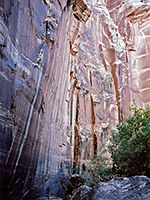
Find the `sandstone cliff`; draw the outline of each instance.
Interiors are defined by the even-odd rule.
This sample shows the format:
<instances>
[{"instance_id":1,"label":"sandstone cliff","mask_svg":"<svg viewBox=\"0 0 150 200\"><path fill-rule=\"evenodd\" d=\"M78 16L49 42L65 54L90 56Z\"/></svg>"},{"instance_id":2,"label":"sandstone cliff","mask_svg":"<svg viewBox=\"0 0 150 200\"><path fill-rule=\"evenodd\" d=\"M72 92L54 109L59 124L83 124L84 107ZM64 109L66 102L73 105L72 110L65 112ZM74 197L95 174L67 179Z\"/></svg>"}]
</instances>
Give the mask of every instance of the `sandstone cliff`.
<instances>
[{"instance_id":1,"label":"sandstone cliff","mask_svg":"<svg viewBox=\"0 0 150 200\"><path fill-rule=\"evenodd\" d=\"M62 0L28 0L24 1L16 0L0 0L0 7L0 121L0 173L1 193L4 199L18 200L27 198L34 188L39 194L61 196L72 170L72 165L78 172L82 172L82 164L90 157L95 154L100 147L107 144L109 136L117 123L122 121L124 117L128 115L126 107L135 99L138 105L143 106L150 102L149 92L150 88L150 74L149 65L150 43L150 2L145 0L100 0L90 1L76 0L72 1Z\"/></svg>"}]
</instances>

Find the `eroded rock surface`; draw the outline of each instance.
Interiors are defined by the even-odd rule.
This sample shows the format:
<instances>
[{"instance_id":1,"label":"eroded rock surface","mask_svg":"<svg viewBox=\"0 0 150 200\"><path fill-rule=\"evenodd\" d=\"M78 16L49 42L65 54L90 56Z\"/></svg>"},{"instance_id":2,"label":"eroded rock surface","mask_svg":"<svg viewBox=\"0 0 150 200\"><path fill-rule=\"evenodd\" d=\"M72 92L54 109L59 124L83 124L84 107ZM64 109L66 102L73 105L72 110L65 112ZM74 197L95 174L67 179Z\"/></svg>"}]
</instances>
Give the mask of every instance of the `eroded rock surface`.
<instances>
[{"instance_id":1,"label":"eroded rock surface","mask_svg":"<svg viewBox=\"0 0 150 200\"><path fill-rule=\"evenodd\" d=\"M2 0L0 3L0 94L0 189L0 199L7 200L33 199L42 196L62 196L72 170L72 148L70 142L71 135L70 126L68 119L68 102L66 101L70 79L70 73L71 69L70 64L70 46L76 36L83 33L78 30L78 25L82 29L90 14L86 15L87 7L85 8L84 17L81 16L83 23L78 20L74 17L72 7L74 3L73 1L69 7L67 0L55 1L46 0L8 1ZM78 7L82 10L82 6L77 2ZM82 0L84 6L86 5Z\"/></svg>"},{"instance_id":2,"label":"eroded rock surface","mask_svg":"<svg viewBox=\"0 0 150 200\"><path fill-rule=\"evenodd\" d=\"M142 176L134 176L136 177L126 178L115 178L108 182L101 182L92 189L89 192L85 185L85 187L82 186L75 191L74 192L74 196L73 194L72 200L117 200L115 199L122 200L128 200L126 199L133 200L146 200L150 199L150 179L146 177Z\"/></svg>"},{"instance_id":3,"label":"eroded rock surface","mask_svg":"<svg viewBox=\"0 0 150 200\"><path fill-rule=\"evenodd\" d=\"M103 145L107 145L110 134L115 129L116 123L121 122L128 114L126 107L135 99L138 105L143 106L150 102L150 70L149 66L150 44L150 2L145 0L99 0L95 1L89 0L28 0L24 1L14 0L0 0L0 7L0 121L0 178L2 199L28 199L34 194L44 196L62 196L72 170L72 162L74 171L81 173L85 170L89 157L97 154L97 150Z\"/></svg>"},{"instance_id":4,"label":"eroded rock surface","mask_svg":"<svg viewBox=\"0 0 150 200\"><path fill-rule=\"evenodd\" d=\"M71 99L73 107L70 112L74 117L71 122L73 136L74 152L74 166L80 165L77 171L81 173L83 172L82 165L88 165L87 159L95 154L95 155L102 145L106 146L109 142L108 138L115 129L117 123L122 122L124 118L128 116L129 112L127 106L133 102L132 100L136 99L137 105L143 107L150 102L149 93L149 55L150 19L149 15L150 7L150 1L139 1L129 0L125 1L119 0L114 1L108 0L104 1L100 0L98 1L86 1L88 6L91 10L91 14L90 17L84 26L84 31L78 47L78 53L76 53L72 59L72 88L75 88L75 92L72 92L70 97ZM73 41L75 45L77 40Z\"/></svg>"},{"instance_id":5,"label":"eroded rock surface","mask_svg":"<svg viewBox=\"0 0 150 200\"><path fill-rule=\"evenodd\" d=\"M80 187L80 186L85 184L86 180L84 178L77 174L76 174L72 175L72 176L69 181L69 183L64 193L63 198L65 200L70 200L71 196L73 195L73 191Z\"/></svg>"}]
</instances>

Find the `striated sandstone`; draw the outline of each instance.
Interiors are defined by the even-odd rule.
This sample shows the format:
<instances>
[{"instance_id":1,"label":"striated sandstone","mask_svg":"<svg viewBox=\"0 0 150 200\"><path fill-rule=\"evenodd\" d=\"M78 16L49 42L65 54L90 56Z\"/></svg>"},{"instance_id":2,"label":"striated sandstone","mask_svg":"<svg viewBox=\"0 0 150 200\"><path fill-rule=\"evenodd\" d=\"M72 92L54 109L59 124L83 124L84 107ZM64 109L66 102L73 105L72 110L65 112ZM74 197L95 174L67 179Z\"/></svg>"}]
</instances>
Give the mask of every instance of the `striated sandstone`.
<instances>
[{"instance_id":1,"label":"striated sandstone","mask_svg":"<svg viewBox=\"0 0 150 200\"><path fill-rule=\"evenodd\" d=\"M73 16L72 6L68 7L67 0L59 1L40 0L36 1L12 1L0 1L0 83L1 85L0 96L0 156L1 160L0 165L0 181L1 185L0 198L9 200L18 199L31 199L40 196L62 196L72 170L72 148L70 144L71 133L68 118L68 104L67 100L68 87L70 84L71 61L70 56L70 40L73 42L70 38L74 23L77 28L79 23ZM73 37L82 34L76 27ZM83 20L87 20L85 12Z\"/></svg>"},{"instance_id":2,"label":"striated sandstone","mask_svg":"<svg viewBox=\"0 0 150 200\"><path fill-rule=\"evenodd\" d=\"M63 0L53 1L49 0L7 1L1 0L0 5L0 127L0 178L2 199L29 199L34 192L37 196L62 196L72 171L72 162L74 171L82 173L82 164L87 165L89 157L97 154L97 150L104 145L108 145L111 132L115 129L116 123L121 122L128 114L127 107L134 98L139 106L144 106L150 102L150 81L149 61L150 51L150 2L133 0L100 0L96 1L82 0L71 1Z\"/></svg>"},{"instance_id":3,"label":"striated sandstone","mask_svg":"<svg viewBox=\"0 0 150 200\"><path fill-rule=\"evenodd\" d=\"M132 100L135 99L138 106L144 106L150 102L149 93L149 33L150 29L149 24L150 17L149 19L150 1L108 1L87 1L87 4L92 11L90 17L85 25L85 29L79 46L78 53L74 59L74 70L78 79L79 90L76 96L78 103L76 107L78 115L78 122L74 119L74 130L73 130L75 137L75 147L74 166L85 164L88 157L93 156L102 145L106 146L109 142L108 138L118 122L122 122L124 118L128 116L127 106L132 103ZM82 167L78 167L78 172L82 173Z\"/></svg>"}]
</instances>

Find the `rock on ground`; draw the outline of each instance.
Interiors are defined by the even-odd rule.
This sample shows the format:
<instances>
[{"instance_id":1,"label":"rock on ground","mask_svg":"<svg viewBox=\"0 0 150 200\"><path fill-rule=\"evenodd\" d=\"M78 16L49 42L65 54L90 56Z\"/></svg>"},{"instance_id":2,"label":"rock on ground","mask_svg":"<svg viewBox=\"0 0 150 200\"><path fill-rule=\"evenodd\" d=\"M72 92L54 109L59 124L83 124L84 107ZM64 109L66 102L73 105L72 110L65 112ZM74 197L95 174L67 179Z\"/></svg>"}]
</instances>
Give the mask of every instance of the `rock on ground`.
<instances>
[{"instance_id":1,"label":"rock on ground","mask_svg":"<svg viewBox=\"0 0 150 200\"><path fill-rule=\"evenodd\" d=\"M87 194L83 189L82 186L75 191L74 190L74 194L72 200L149 200L150 198L150 178L148 178L145 176L133 176L135 177L127 178L115 178L108 182L101 182L94 187L94 188L89 191L87 189Z\"/></svg>"}]
</instances>

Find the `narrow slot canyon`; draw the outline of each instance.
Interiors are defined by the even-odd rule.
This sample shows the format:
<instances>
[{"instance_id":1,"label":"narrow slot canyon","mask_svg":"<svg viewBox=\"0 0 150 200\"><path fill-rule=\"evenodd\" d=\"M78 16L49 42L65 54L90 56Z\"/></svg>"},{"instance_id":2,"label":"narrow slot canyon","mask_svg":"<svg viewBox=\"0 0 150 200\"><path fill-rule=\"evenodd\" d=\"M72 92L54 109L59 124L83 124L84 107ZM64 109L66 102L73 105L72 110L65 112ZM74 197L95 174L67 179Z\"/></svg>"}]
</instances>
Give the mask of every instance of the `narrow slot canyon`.
<instances>
[{"instance_id":1,"label":"narrow slot canyon","mask_svg":"<svg viewBox=\"0 0 150 200\"><path fill-rule=\"evenodd\" d=\"M0 0L0 126L0 200L42 200L59 199L70 200L63 196L71 178L80 175L86 176L92 159L102 155L102 149L110 144L110 137L116 129L117 124L122 124L131 113L127 108L135 100L137 106L143 108L150 104L150 22L150 0L48 0ZM95 188L90 190L89 197L78 198L84 200L96 200ZM144 180L148 186L149 178L128 178L132 181L140 180L141 186ZM128 183L123 179L123 183L113 182L114 187L118 187ZM109 181L108 186L102 183L101 189L103 192L103 186L109 189ZM77 200L75 193L69 199ZM111 160L110 153L105 153L106 157Z\"/></svg>"}]
</instances>

